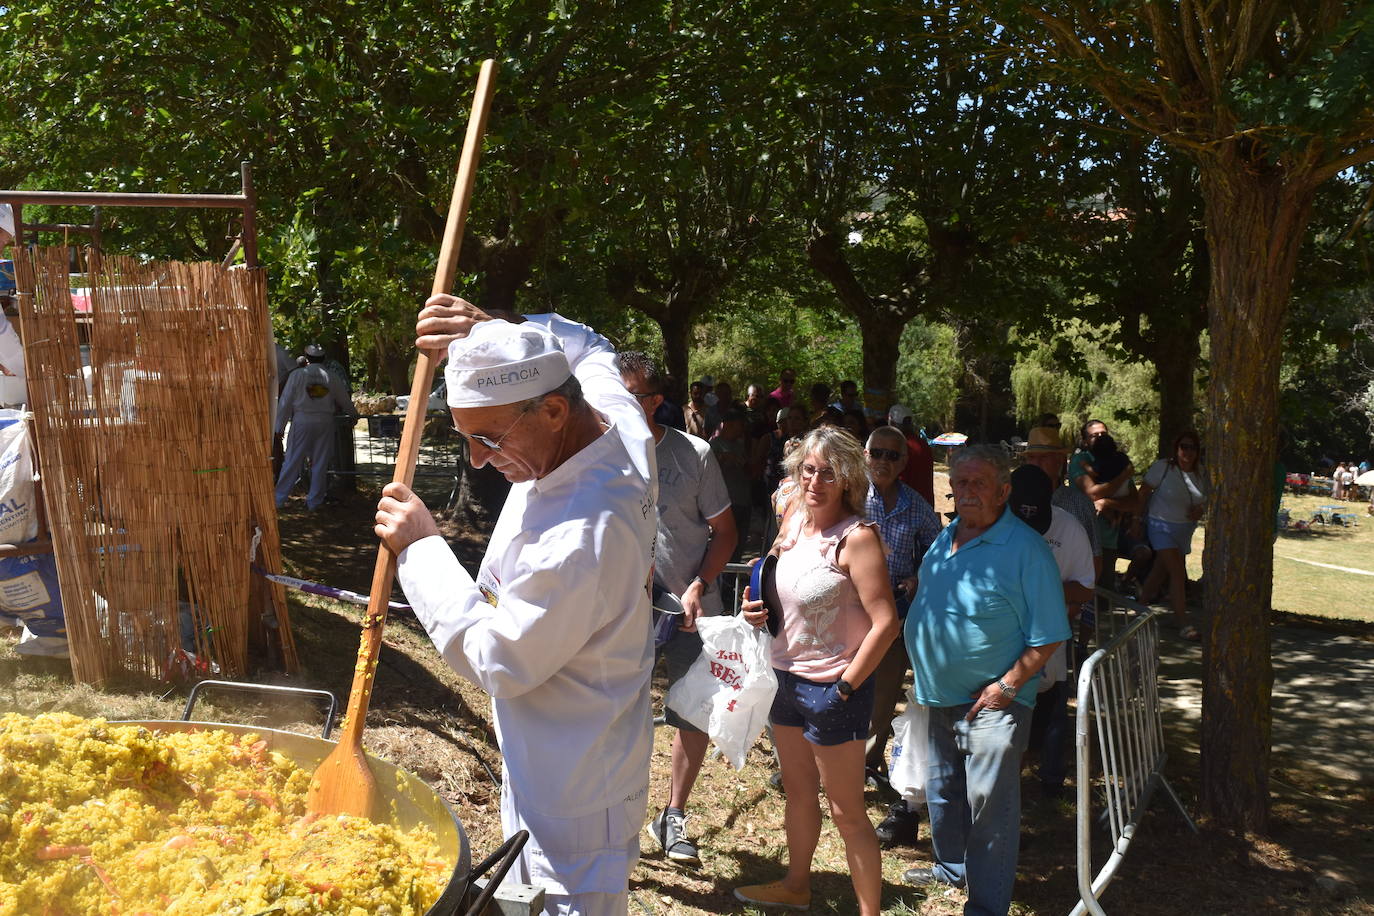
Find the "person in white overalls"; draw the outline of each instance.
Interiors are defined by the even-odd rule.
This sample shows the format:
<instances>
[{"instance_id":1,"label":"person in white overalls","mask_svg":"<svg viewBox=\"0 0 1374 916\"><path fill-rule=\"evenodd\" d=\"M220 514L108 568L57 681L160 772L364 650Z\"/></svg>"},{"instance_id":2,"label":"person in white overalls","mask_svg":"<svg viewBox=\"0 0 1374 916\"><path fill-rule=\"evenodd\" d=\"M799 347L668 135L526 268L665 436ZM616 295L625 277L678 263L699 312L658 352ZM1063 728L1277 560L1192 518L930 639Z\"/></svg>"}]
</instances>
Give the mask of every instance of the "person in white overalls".
<instances>
[{"instance_id":1,"label":"person in white overalls","mask_svg":"<svg viewBox=\"0 0 1374 916\"><path fill-rule=\"evenodd\" d=\"M311 461L311 482L307 497L307 510L316 511L324 501L327 485L327 473L335 450L334 417L337 410L356 420L357 414L341 382L322 365L325 351L317 344L310 344L305 349L307 364L291 373L280 397L274 433L280 435L290 422L291 429L275 491L276 506L282 508L307 459Z\"/></svg>"}]
</instances>

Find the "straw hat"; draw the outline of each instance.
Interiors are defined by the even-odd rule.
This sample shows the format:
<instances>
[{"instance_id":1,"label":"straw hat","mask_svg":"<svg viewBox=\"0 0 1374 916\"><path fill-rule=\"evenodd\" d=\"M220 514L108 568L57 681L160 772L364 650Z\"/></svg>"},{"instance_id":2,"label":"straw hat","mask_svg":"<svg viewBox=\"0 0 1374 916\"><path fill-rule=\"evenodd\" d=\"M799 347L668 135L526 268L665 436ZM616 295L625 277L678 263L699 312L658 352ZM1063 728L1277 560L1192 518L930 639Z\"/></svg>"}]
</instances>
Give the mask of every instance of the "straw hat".
<instances>
[{"instance_id":1,"label":"straw hat","mask_svg":"<svg viewBox=\"0 0 1374 916\"><path fill-rule=\"evenodd\" d=\"M1042 426L1033 428L1029 431L1029 438L1025 450L1027 452L1063 452L1067 451L1061 440L1059 429Z\"/></svg>"}]
</instances>

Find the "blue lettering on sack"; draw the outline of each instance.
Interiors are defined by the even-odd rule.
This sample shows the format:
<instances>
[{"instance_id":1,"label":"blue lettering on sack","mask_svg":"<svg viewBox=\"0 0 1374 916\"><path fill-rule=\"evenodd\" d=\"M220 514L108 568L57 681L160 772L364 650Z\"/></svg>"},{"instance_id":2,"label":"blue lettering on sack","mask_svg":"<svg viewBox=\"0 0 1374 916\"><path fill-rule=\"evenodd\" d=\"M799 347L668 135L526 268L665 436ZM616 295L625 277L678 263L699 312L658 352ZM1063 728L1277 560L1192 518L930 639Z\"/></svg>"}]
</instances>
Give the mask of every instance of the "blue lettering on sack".
<instances>
[{"instance_id":1,"label":"blue lettering on sack","mask_svg":"<svg viewBox=\"0 0 1374 916\"><path fill-rule=\"evenodd\" d=\"M477 388L496 386L517 382L526 381L540 377L540 370L534 366L528 366L477 377Z\"/></svg>"}]
</instances>

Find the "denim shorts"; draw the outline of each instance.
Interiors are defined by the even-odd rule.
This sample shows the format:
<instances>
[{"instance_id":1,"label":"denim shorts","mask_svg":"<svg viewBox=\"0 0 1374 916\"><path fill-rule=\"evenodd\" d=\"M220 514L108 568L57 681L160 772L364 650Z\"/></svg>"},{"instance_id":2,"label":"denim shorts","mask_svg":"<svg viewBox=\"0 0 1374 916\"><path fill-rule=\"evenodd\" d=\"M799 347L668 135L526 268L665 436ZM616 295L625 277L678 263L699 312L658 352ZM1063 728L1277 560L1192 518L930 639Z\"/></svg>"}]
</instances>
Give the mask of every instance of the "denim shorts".
<instances>
[{"instance_id":1,"label":"denim shorts","mask_svg":"<svg viewBox=\"0 0 1374 916\"><path fill-rule=\"evenodd\" d=\"M1147 519L1147 530L1150 546L1156 550L1167 549L1178 549L1182 555L1186 556L1190 553L1193 534L1197 526L1196 522L1174 523L1150 516Z\"/></svg>"},{"instance_id":2,"label":"denim shorts","mask_svg":"<svg viewBox=\"0 0 1374 916\"><path fill-rule=\"evenodd\" d=\"M769 717L773 725L804 728L804 738L817 745L832 746L855 740L866 740L869 733L875 694L875 679L872 675L845 700L838 693L835 682L821 683L808 680L775 668L778 686Z\"/></svg>"}]
</instances>

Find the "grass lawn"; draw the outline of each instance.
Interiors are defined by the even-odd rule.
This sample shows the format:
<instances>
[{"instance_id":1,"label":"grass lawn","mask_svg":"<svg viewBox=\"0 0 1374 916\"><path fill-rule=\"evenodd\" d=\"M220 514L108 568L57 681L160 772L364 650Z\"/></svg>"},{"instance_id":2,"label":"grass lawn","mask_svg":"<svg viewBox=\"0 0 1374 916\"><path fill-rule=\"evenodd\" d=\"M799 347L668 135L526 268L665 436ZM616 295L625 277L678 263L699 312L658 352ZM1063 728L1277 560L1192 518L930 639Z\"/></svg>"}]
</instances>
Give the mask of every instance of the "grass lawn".
<instances>
[{"instance_id":1,"label":"grass lawn","mask_svg":"<svg viewBox=\"0 0 1374 916\"><path fill-rule=\"evenodd\" d=\"M1342 511L1357 515L1358 524L1351 526L1313 524L1303 530L1292 526L1281 532L1274 546L1273 607L1277 610L1323 617L1374 621L1374 518L1367 514L1367 502L1342 503ZM1332 498L1285 493L1282 505L1289 510L1291 521L1309 522L1320 507L1334 505ZM1190 578L1196 579L1202 576L1202 552L1206 529L1199 526L1188 561Z\"/></svg>"}]
</instances>

